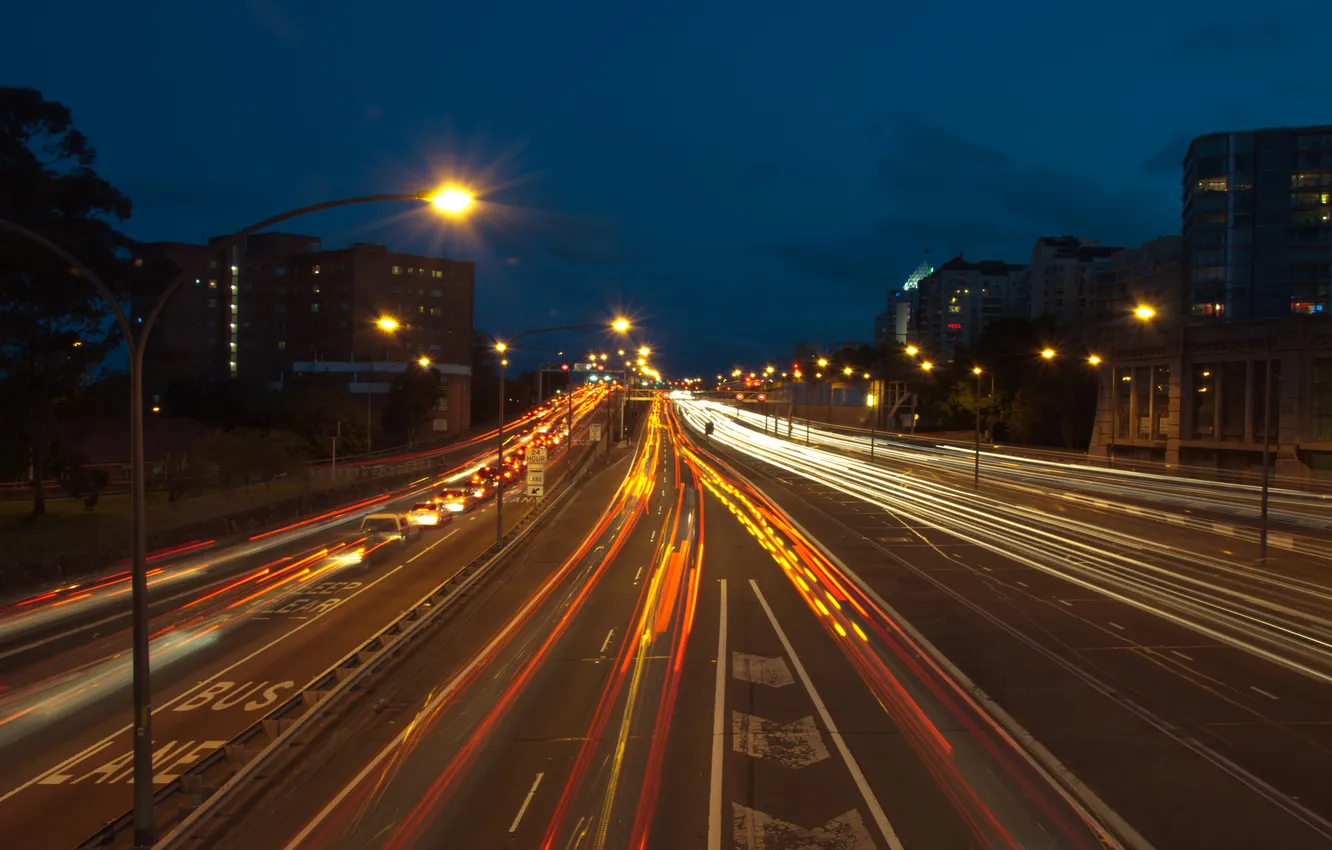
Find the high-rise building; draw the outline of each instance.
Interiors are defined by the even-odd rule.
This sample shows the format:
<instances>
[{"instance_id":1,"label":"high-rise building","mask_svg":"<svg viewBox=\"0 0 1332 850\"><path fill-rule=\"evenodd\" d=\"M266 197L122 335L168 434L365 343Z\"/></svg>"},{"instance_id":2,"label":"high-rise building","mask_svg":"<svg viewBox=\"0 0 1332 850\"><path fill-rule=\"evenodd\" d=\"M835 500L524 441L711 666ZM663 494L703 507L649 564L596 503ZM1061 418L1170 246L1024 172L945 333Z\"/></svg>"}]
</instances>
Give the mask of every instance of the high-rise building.
<instances>
[{"instance_id":1,"label":"high-rise building","mask_svg":"<svg viewBox=\"0 0 1332 850\"><path fill-rule=\"evenodd\" d=\"M153 243L140 246L140 255L169 258L183 269L199 268L167 306L150 336L147 380L157 393L179 378L239 379L263 385L279 382L295 362L332 361L410 362L423 356L440 365L470 365L473 312L474 264L449 259L391 252L383 245L358 243L344 249L324 251L319 237L280 233L264 233L250 236L243 245L219 252L216 238L207 245ZM377 325L382 316L395 319L397 329L389 333Z\"/></svg>"},{"instance_id":2,"label":"high-rise building","mask_svg":"<svg viewBox=\"0 0 1332 850\"><path fill-rule=\"evenodd\" d=\"M1329 285L1332 281L1332 125L1211 134L1193 139L1183 162L1183 263L1189 315L1201 319L1233 321L1274 318L1291 314L1329 314Z\"/></svg>"},{"instance_id":3,"label":"high-rise building","mask_svg":"<svg viewBox=\"0 0 1332 850\"><path fill-rule=\"evenodd\" d=\"M1147 306L1164 316L1179 316L1184 299L1181 265L1181 237L1167 236L1148 241L1137 248L1119 250L1094 270L1094 298L1093 321L1100 328L1111 328L1133 323L1135 308Z\"/></svg>"},{"instance_id":4,"label":"high-rise building","mask_svg":"<svg viewBox=\"0 0 1332 850\"><path fill-rule=\"evenodd\" d=\"M906 344L916 315L919 308L919 295L918 286L920 281L934 271L928 260L923 260L913 271L902 284L889 290L887 300L887 308L885 312L875 317L875 331L874 342L876 347L882 349L889 346Z\"/></svg>"},{"instance_id":5,"label":"high-rise building","mask_svg":"<svg viewBox=\"0 0 1332 850\"><path fill-rule=\"evenodd\" d=\"M1095 291L1094 280L1097 269L1122 248L1103 246L1097 241L1070 236L1038 238L1032 250L1029 277L1030 281L1028 315L1033 318L1044 314L1056 319L1063 325L1086 325L1093 321L1095 310Z\"/></svg>"},{"instance_id":6,"label":"high-rise building","mask_svg":"<svg viewBox=\"0 0 1332 850\"><path fill-rule=\"evenodd\" d=\"M959 255L921 279L918 284L919 306L913 337L928 355L942 361L953 361L958 351L976 345L986 325L996 319L1020 314L1022 296L1027 284L1027 267L1000 261L969 262Z\"/></svg>"}]
</instances>

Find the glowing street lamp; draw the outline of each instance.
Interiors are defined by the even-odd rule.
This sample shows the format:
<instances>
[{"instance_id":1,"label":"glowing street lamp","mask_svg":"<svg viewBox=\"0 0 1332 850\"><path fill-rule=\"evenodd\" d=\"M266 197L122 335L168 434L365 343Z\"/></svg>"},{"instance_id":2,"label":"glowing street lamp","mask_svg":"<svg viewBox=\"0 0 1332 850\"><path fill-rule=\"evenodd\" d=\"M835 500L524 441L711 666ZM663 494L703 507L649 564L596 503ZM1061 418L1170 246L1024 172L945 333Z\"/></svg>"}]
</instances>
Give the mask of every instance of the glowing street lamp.
<instances>
[{"instance_id":1,"label":"glowing street lamp","mask_svg":"<svg viewBox=\"0 0 1332 850\"><path fill-rule=\"evenodd\" d=\"M628 319L621 317L622 318L617 318L612 322L611 327L614 331L622 333L626 332L631 328L631 324Z\"/></svg>"},{"instance_id":2,"label":"glowing street lamp","mask_svg":"<svg viewBox=\"0 0 1332 850\"><path fill-rule=\"evenodd\" d=\"M931 361L924 361L920 364L920 368L924 371L928 372L933 369L934 365Z\"/></svg>"},{"instance_id":3,"label":"glowing street lamp","mask_svg":"<svg viewBox=\"0 0 1332 850\"><path fill-rule=\"evenodd\" d=\"M852 375L853 371L852 367L848 366L843 368L843 373L846 377Z\"/></svg>"},{"instance_id":4,"label":"glowing street lamp","mask_svg":"<svg viewBox=\"0 0 1332 850\"><path fill-rule=\"evenodd\" d=\"M1098 366L1103 362L1101 357L1097 355L1093 354L1088 357L1088 363L1093 366Z\"/></svg>"},{"instance_id":5,"label":"glowing street lamp","mask_svg":"<svg viewBox=\"0 0 1332 850\"><path fill-rule=\"evenodd\" d=\"M466 211L476 202L472 193L464 189L456 187L448 187L432 195L428 199L435 208L442 212L455 215Z\"/></svg>"},{"instance_id":6,"label":"glowing street lamp","mask_svg":"<svg viewBox=\"0 0 1332 850\"><path fill-rule=\"evenodd\" d=\"M430 358L423 356L418 359L417 363L420 367L424 369L429 367L431 363Z\"/></svg>"},{"instance_id":7,"label":"glowing street lamp","mask_svg":"<svg viewBox=\"0 0 1332 850\"><path fill-rule=\"evenodd\" d=\"M821 368L827 367L828 363L828 359L820 357L817 361L817 365Z\"/></svg>"},{"instance_id":8,"label":"glowing street lamp","mask_svg":"<svg viewBox=\"0 0 1332 850\"><path fill-rule=\"evenodd\" d=\"M905 353L909 356L914 357L920 353L920 349L914 345L908 345L905 349Z\"/></svg>"},{"instance_id":9,"label":"glowing street lamp","mask_svg":"<svg viewBox=\"0 0 1332 850\"><path fill-rule=\"evenodd\" d=\"M384 316L377 319L375 325L382 331L390 333L397 331L400 327L400 323L394 318L390 316Z\"/></svg>"},{"instance_id":10,"label":"glowing street lamp","mask_svg":"<svg viewBox=\"0 0 1332 850\"><path fill-rule=\"evenodd\" d=\"M638 354L641 356L646 357L651 354L651 349L647 346L641 346L638 350Z\"/></svg>"},{"instance_id":11,"label":"glowing street lamp","mask_svg":"<svg viewBox=\"0 0 1332 850\"><path fill-rule=\"evenodd\" d=\"M1056 355L1056 351L1053 349L1048 347L1043 349L1040 353L1041 357L1046 360L1052 360Z\"/></svg>"},{"instance_id":12,"label":"glowing street lamp","mask_svg":"<svg viewBox=\"0 0 1332 850\"><path fill-rule=\"evenodd\" d=\"M1134 310L1135 317L1143 321L1149 321L1157 316L1157 311L1152 307L1148 305L1139 305Z\"/></svg>"}]
</instances>

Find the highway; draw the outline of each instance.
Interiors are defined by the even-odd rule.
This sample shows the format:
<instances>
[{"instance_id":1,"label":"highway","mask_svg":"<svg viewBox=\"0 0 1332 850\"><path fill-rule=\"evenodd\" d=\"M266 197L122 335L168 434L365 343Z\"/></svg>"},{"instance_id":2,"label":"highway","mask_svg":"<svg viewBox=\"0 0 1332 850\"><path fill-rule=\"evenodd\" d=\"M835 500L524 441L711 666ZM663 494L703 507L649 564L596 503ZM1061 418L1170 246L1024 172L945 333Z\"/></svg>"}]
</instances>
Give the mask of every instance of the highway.
<instances>
[{"instance_id":1,"label":"highway","mask_svg":"<svg viewBox=\"0 0 1332 850\"><path fill-rule=\"evenodd\" d=\"M981 442L981 476L990 482L1002 484L1018 491L1055 492L1068 501L1131 512L1139 504L1168 510L1182 522L1190 515L1211 516L1231 522L1257 522L1261 489L1255 485L1203 480L1190 477L1078 463L1071 460L1022 454ZM754 428L812 445L868 456L871 436L868 430L822 426L799 420L775 419L755 411L719 402L695 402L695 406L708 408L714 417L737 418ZM933 470L973 474L974 446L933 440L923 435L909 438L880 432L874 439L877 459L904 464L922 472ZM1276 479L1271 483L1269 513L1273 524L1297 529L1332 530L1332 492L1295 489Z\"/></svg>"},{"instance_id":2,"label":"highway","mask_svg":"<svg viewBox=\"0 0 1332 850\"><path fill-rule=\"evenodd\" d=\"M683 417L697 428L713 421L712 445L851 569L863 584L915 626L974 682L1156 847L1332 847L1332 795L1324 769L1332 749L1326 706L1332 704L1329 602L1332 595L1325 557L1281 552L1263 567L1251 542L1175 523L1165 512L1138 513L1071 505L1056 492L1024 491L985 479L975 492L967 468L932 475L910 450L869 462L765 435L717 405L683 402Z\"/></svg>"},{"instance_id":3,"label":"highway","mask_svg":"<svg viewBox=\"0 0 1332 850\"><path fill-rule=\"evenodd\" d=\"M204 843L219 848L355 847L822 848L1117 846L1102 823L1052 779L908 633L777 509L694 445L669 408L657 401L636 449L593 480L552 527L480 595L452 614L449 624L303 751L273 782L259 783Z\"/></svg>"},{"instance_id":4,"label":"highway","mask_svg":"<svg viewBox=\"0 0 1332 850\"><path fill-rule=\"evenodd\" d=\"M472 470L494 459L494 448L473 445L452 471L415 482L409 487L225 547L209 546L162 553L150 566L155 782L160 786L215 749L351 651L461 567L494 544L494 498L401 544L368 551L356 532L358 518L373 511L406 510L423 495L470 477ZM0 829L24 848L70 848L130 806L128 577L111 574L83 585L61 588L0 608ZM544 418L528 414L516 423L512 445L526 441L544 424L562 424L566 409L561 403ZM576 457L586 453L586 422L600 396L587 392L575 404ZM517 524L533 504L515 491L506 497L505 528ZM548 480L557 480L567 467L567 440L552 460Z\"/></svg>"}]
</instances>

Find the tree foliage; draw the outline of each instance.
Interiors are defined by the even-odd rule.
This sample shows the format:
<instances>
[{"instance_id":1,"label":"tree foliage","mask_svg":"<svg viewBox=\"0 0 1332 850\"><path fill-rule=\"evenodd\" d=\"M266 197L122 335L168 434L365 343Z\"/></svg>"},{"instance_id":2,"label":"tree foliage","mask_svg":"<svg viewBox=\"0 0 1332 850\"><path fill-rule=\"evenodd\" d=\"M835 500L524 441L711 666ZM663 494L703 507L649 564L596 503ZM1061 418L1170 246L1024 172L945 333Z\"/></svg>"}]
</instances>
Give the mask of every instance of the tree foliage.
<instances>
[{"instance_id":1,"label":"tree foliage","mask_svg":"<svg viewBox=\"0 0 1332 850\"><path fill-rule=\"evenodd\" d=\"M411 364L405 371L395 374L391 382L382 414L383 431L390 443L402 445L409 442L430 417L436 401L443 396L445 387L442 377L436 370Z\"/></svg>"},{"instance_id":2,"label":"tree foliage","mask_svg":"<svg viewBox=\"0 0 1332 850\"><path fill-rule=\"evenodd\" d=\"M33 516L46 513L41 487L54 447L54 412L74 395L92 369L104 360L116 331L108 320L108 308L92 285L46 248L0 230L0 385L0 398L12 416L4 445L9 465L29 466L33 483ZM30 229L69 252L109 285L117 296L127 295L132 284L126 238L116 227L132 213L129 200L94 171L95 152L86 137L74 128L69 109L29 88L0 88L0 218Z\"/></svg>"}]
</instances>

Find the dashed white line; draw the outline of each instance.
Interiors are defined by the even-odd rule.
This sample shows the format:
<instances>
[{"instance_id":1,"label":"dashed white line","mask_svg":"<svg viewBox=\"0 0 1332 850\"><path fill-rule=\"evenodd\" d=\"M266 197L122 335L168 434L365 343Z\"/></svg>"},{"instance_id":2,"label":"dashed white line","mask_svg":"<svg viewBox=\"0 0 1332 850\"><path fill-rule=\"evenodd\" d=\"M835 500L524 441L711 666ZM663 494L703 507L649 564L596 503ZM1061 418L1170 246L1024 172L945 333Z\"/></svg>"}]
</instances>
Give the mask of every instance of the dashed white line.
<instances>
[{"instance_id":1,"label":"dashed white line","mask_svg":"<svg viewBox=\"0 0 1332 850\"><path fill-rule=\"evenodd\" d=\"M1115 622L1111 621L1107 621L1110 626L1118 630L1123 631L1125 630L1125 627Z\"/></svg>"},{"instance_id":2,"label":"dashed white line","mask_svg":"<svg viewBox=\"0 0 1332 850\"><path fill-rule=\"evenodd\" d=\"M599 652L604 654L612 638L614 631L613 627L608 633L600 648Z\"/></svg>"},{"instance_id":3,"label":"dashed white line","mask_svg":"<svg viewBox=\"0 0 1332 850\"><path fill-rule=\"evenodd\" d=\"M544 775L542 772L538 772L535 777L534 781L525 798L512 823L508 830L509 833L515 833L517 828L537 789Z\"/></svg>"},{"instance_id":4,"label":"dashed white line","mask_svg":"<svg viewBox=\"0 0 1332 850\"><path fill-rule=\"evenodd\" d=\"M1168 650L1173 654L1185 660L1190 661L1195 660L1190 656L1182 652L1175 650Z\"/></svg>"},{"instance_id":5,"label":"dashed white line","mask_svg":"<svg viewBox=\"0 0 1332 850\"><path fill-rule=\"evenodd\" d=\"M1067 601L1068 600L1059 599L1058 602L1068 607L1073 607L1071 602Z\"/></svg>"},{"instance_id":6,"label":"dashed white line","mask_svg":"<svg viewBox=\"0 0 1332 850\"><path fill-rule=\"evenodd\" d=\"M650 536L650 542L651 542L655 541L656 529L653 529Z\"/></svg>"},{"instance_id":7,"label":"dashed white line","mask_svg":"<svg viewBox=\"0 0 1332 850\"><path fill-rule=\"evenodd\" d=\"M1016 583L1016 584L1023 587L1030 587L1027 583L1020 580L1019 579Z\"/></svg>"},{"instance_id":8,"label":"dashed white line","mask_svg":"<svg viewBox=\"0 0 1332 850\"><path fill-rule=\"evenodd\" d=\"M1267 691L1256 686L1250 686L1250 689L1272 700L1277 700L1280 698Z\"/></svg>"}]
</instances>

